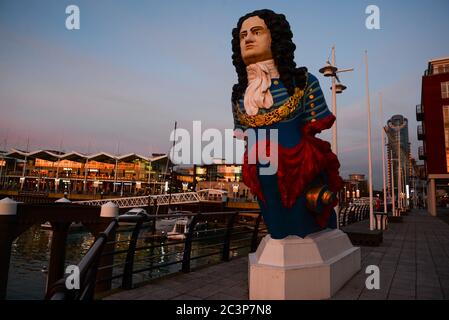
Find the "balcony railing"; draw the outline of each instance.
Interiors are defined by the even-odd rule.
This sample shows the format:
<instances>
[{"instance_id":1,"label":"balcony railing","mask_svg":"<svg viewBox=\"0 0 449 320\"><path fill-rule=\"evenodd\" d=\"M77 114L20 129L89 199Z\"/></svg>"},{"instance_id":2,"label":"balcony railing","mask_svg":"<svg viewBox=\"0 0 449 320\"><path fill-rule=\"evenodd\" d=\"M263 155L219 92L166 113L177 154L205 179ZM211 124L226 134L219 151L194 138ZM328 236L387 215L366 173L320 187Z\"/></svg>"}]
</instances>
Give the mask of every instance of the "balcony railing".
<instances>
[{"instance_id":1,"label":"balcony railing","mask_svg":"<svg viewBox=\"0 0 449 320\"><path fill-rule=\"evenodd\" d=\"M420 161L421 160L426 160L427 157L426 154L424 146L420 146L418 149L418 153Z\"/></svg>"},{"instance_id":2,"label":"balcony railing","mask_svg":"<svg viewBox=\"0 0 449 320\"><path fill-rule=\"evenodd\" d=\"M424 140L425 134L425 129L423 125L418 125L417 128L417 132L418 140Z\"/></svg>"},{"instance_id":3,"label":"balcony railing","mask_svg":"<svg viewBox=\"0 0 449 320\"><path fill-rule=\"evenodd\" d=\"M424 106L422 104L418 104L417 106L416 104L416 117L417 121L421 121L424 120Z\"/></svg>"}]
</instances>

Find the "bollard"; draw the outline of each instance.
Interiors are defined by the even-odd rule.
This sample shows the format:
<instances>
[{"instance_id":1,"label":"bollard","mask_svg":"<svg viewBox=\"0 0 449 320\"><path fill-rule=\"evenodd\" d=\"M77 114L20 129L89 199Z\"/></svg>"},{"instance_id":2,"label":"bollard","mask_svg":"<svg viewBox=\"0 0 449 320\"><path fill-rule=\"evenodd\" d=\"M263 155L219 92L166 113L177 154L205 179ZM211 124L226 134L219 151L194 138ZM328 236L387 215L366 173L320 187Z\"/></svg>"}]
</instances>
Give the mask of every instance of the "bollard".
<instances>
[{"instance_id":1,"label":"bollard","mask_svg":"<svg viewBox=\"0 0 449 320\"><path fill-rule=\"evenodd\" d=\"M115 203L111 202L107 202L107 203L101 206L101 210L100 217L107 218L114 218L118 217L119 213L119 208Z\"/></svg>"},{"instance_id":2,"label":"bollard","mask_svg":"<svg viewBox=\"0 0 449 320\"><path fill-rule=\"evenodd\" d=\"M17 211L17 202L9 198L5 198L1 200L0 201L0 216L15 215L16 215Z\"/></svg>"}]
</instances>

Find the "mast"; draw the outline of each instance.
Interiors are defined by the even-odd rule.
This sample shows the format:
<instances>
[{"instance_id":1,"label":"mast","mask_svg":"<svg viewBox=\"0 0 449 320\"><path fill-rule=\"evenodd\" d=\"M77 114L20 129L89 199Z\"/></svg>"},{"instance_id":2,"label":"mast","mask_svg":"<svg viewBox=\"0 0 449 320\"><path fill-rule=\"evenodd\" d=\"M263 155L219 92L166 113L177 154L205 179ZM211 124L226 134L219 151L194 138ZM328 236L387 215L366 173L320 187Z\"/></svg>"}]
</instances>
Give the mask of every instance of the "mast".
<instances>
[{"instance_id":1,"label":"mast","mask_svg":"<svg viewBox=\"0 0 449 320\"><path fill-rule=\"evenodd\" d=\"M169 197L168 210L170 210L171 202L171 193L172 195L171 189L173 182L173 163L174 162L170 161L170 157L168 157L167 162L166 169L168 166L169 160L170 162L170 179L168 191L169 191ZM173 141L171 158L172 160L174 156L174 150L176 139L176 133L177 125L177 121L175 121L174 132L174 137ZM167 173L167 170L166 171Z\"/></svg>"}]
</instances>

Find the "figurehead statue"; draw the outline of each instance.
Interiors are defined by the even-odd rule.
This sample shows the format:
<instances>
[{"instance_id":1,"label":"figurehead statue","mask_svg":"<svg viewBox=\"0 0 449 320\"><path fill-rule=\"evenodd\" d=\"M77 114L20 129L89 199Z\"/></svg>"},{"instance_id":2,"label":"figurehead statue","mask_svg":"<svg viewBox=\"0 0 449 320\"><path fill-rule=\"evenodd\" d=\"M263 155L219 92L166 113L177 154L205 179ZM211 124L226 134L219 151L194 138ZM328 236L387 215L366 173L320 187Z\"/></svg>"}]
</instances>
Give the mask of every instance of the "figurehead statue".
<instances>
[{"instance_id":1,"label":"figurehead statue","mask_svg":"<svg viewBox=\"0 0 449 320\"><path fill-rule=\"evenodd\" d=\"M232 58L239 81L233 86L232 97L232 107L236 137L242 138L241 132L252 130L277 130L277 141L270 141L269 134L260 135L256 134L256 142L246 146L243 169L243 180L253 194L257 196L264 220L273 239L281 239L291 235L303 237L326 228L336 228L336 216L333 208L337 205L336 195L342 187L343 183L338 171L340 166L336 155L332 153L329 143L314 136L325 129L330 129L335 120L334 115L329 111L317 78L304 67L298 68L294 60L295 45L292 41L293 36L289 24L284 15L266 9L252 12L240 18L236 27L232 32ZM265 146L268 153L277 151L277 171L273 174L261 174L264 164L258 159L254 162L247 160L261 145Z\"/></svg>"}]
</instances>

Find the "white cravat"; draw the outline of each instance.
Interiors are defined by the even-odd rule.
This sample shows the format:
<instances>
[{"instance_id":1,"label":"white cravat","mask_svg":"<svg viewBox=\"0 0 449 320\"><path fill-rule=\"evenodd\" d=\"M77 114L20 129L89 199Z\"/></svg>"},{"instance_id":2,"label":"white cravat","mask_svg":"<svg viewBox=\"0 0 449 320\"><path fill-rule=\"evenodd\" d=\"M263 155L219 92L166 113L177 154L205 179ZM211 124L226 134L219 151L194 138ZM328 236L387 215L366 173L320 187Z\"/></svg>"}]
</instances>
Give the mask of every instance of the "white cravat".
<instances>
[{"instance_id":1,"label":"white cravat","mask_svg":"<svg viewBox=\"0 0 449 320\"><path fill-rule=\"evenodd\" d=\"M271 85L271 78L279 78L279 74L273 59L252 64L247 67L247 71L248 85L245 92L244 99L244 105L247 115L257 115L259 108L263 108L268 109L272 107L273 103L273 98L269 89Z\"/></svg>"}]
</instances>

